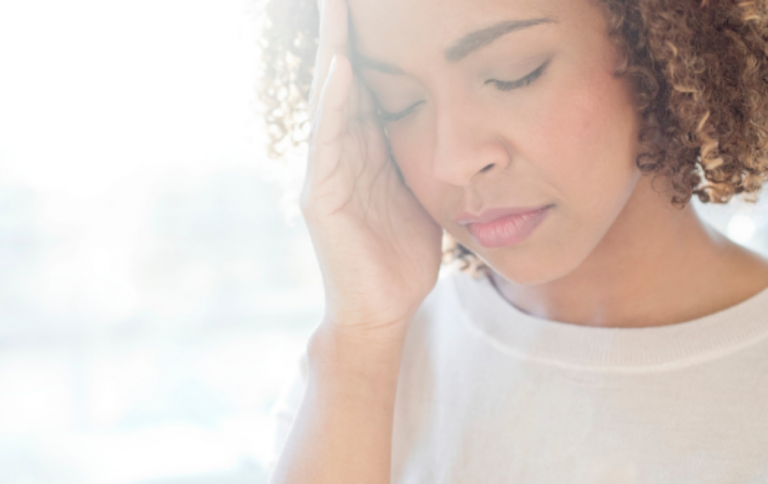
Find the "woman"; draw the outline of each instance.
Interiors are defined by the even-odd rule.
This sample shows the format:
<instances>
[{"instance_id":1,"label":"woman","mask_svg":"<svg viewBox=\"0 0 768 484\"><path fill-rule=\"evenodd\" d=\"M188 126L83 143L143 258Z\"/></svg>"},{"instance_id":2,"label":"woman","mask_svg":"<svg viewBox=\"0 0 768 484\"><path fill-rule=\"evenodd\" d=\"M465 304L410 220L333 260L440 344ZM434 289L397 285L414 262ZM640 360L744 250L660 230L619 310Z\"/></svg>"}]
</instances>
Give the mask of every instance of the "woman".
<instances>
[{"instance_id":1,"label":"woman","mask_svg":"<svg viewBox=\"0 0 768 484\"><path fill-rule=\"evenodd\" d=\"M763 0L322 0L315 59L315 3L293 5L275 0L271 6L272 28L266 31L264 97L275 148L310 124L308 170L300 202L324 277L327 312L311 337L298 379L276 409L281 424L272 483L567 483L768 482L768 261L729 241L699 219L689 202L694 195L706 202L724 203L737 194L756 194L767 177L768 91L768 4ZM438 279L443 230L454 243L446 248L466 264Z\"/></svg>"}]
</instances>

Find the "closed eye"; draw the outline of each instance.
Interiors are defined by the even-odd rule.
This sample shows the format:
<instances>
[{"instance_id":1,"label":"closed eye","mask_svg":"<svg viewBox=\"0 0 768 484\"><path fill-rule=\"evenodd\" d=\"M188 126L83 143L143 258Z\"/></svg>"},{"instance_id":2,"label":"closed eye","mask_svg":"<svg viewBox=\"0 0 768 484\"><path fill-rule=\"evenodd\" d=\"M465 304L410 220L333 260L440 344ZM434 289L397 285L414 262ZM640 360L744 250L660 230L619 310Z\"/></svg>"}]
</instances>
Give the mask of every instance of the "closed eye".
<instances>
[{"instance_id":1,"label":"closed eye","mask_svg":"<svg viewBox=\"0 0 768 484\"><path fill-rule=\"evenodd\" d=\"M545 70L551 59L545 62L530 74L518 80L512 81L501 81L492 79L485 82L485 84L494 84L499 90L506 91L526 86L536 80L543 72Z\"/></svg>"},{"instance_id":2,"label":"closed eye","mask_svg":"<svg viewBox=\"0 0 768 484\"><path fill-rule=\"evenodd\" d=\"M551 59L549 59L528 75L520 79L513 81L503 81L492 79L486 81L485 84L491 84L501 91L508 91L529 85L541 76L548 65ZM412 105L406 109L397 113L390 113L380 108L378 110L377 115L381 122L385 124L397 121L409 115L420 105L425 101L421 101Z\"/></svg>"},{"instance_id":3,"label":"closed eye","mask_svg":"<svg viewBox=\"0 0 768 484\"><path fill-rule=\"evenodd\" d=\"M377 115L382 123L390 123L396 121L405 117L415 110L416 108L425 101L421 101L409 107L405 110L397 113L390 113L380 108L379 107Z\"/></svg>"}]
</instances>

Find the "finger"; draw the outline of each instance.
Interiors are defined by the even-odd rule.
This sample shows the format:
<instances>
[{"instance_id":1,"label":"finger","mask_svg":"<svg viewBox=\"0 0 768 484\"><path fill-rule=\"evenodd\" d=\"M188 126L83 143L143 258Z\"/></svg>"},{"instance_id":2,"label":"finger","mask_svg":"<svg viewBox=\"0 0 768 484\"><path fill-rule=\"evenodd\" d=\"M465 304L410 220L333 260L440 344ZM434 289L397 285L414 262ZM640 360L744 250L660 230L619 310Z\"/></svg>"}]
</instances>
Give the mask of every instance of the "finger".
<instances>
[{"instance_id":1,"label":"finger","mask_svg":"<svg viewBox=\"0 0 768 484\"><path fill-rule=\"evenodd\" d=\"M325 179L332 174L338 163L341 153L341 138L346 133L347 119L347 102L349 89L353 76L351 66L346 56L341 55L333 57L327 78L320 95L310 140L310 162L307 168L307 183L315 183Z\"/></svg>"},{"instance_id":2,"label":"finger","mask_svg":"<svg viewBox=\"0 0 768 484\"><path fill-rule=\"evenodd\" d=\"M349 91L347 110L350 121L365 122L376 121L376 108L372 93L366 84L359 76L355 76L354 81Z\"/></svg>"},{"instance_id":3,"label":"finger","mask_svg":"<svg viewBox=\"0 0 768 484\"><path fill-rule=\"evenodd\" d=\"M331 61L334 55L346 55L346 50L348 35L348 9L346 0L320 0L320 18L319 43L315 61L313 80L310 92L310 100L309 113L312 120L319 101L319 92L325 84Z\"/></svg>"}]
</instances>

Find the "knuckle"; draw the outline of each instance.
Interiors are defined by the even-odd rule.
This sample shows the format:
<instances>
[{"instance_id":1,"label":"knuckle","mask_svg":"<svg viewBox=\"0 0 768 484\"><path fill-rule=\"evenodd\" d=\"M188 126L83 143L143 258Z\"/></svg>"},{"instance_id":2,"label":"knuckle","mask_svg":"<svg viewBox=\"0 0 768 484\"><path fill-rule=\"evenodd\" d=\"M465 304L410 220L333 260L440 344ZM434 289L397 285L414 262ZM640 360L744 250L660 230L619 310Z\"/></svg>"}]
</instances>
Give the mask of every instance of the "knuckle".
<instances>
[{"instance_id":1,"label":"knuckle","mask_svg":"<svg viewBox=\"0 0 768 484\"><path fill-rule=\"evenodd\" d=\"M298 205L301 213L304 218L307 222L311 222L314 218L314 204L309 194L305 193L300 197Z\"/></svg>"},{"instance_id":2,"label":"knuckle","mask_svg":"<svg viewBox=\"0 0 768 484\"><path fill-rule=\"evenodd\" d=\"M299 201L299 208L302 214L306 219L309 214L309 212L310 206L307 198L303 198L303 199Z\"/></svg>"},{"instance_id":3,"label":"knuckle","mask_svg":"<svg viewBox=\"0 0 768 484\"><path fill-rule=\"evenodd\" d=\"M299 194L298 199L298 203L299 207L303 210L307 209L310 205L311 195L311 181L307 178Z\"/></svg>"}]
</instances>

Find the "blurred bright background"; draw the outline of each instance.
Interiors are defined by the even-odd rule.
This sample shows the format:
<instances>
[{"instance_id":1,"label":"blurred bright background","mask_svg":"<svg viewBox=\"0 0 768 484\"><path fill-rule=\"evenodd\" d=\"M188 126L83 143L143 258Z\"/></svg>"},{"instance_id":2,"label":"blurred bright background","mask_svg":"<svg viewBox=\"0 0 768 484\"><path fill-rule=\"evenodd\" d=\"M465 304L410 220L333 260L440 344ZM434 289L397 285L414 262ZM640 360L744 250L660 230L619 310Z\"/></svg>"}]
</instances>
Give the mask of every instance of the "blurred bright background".
<instances>
[{"instance_id":1,"label":"blurred bright background","mask_svg":"<svg viewBox=\"0 0 768 484\"><path fill-rule=\"evenodd\" d=\"M0 356L0 484L72 483L221 484L266 482L263 464L270 448L269 408L293 370L296 357L322 313L322 286L309 239L295 206L297 164L283 166L264 157L262 131L254 109L260 15L254 0L45 0L6 0L0 3ZM737 241L768 254L768 235L764 205L735 204L703 211L714 225Z\"/></svg>"}]
</instances>

